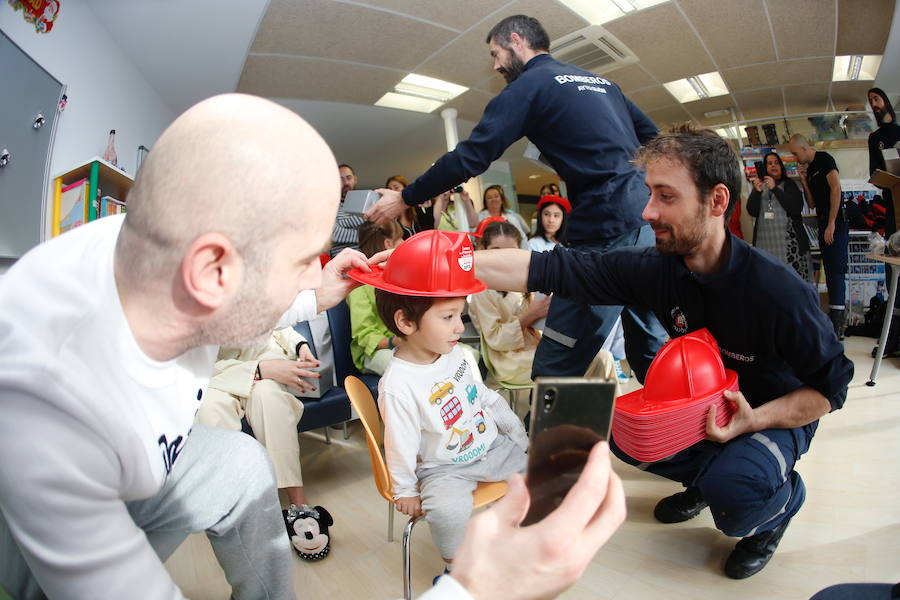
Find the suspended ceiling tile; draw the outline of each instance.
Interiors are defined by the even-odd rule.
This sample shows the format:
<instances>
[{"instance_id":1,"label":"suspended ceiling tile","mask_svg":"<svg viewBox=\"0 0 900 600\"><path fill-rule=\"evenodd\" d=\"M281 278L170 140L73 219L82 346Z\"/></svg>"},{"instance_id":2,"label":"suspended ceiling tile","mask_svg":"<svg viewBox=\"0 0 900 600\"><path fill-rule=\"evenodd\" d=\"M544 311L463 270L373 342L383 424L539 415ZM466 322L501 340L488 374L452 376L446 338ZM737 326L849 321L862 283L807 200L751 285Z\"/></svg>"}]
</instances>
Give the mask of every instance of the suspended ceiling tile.
<instances>
[{"instance_id":1,"label":"suspended ceiling tile","mask_svg":"<svg viewBox=\"0 0 900 600\"><path fill-rule=\"evenodd\" d=\"M829 84L825 83L809 84L784 86L785 103L789 114L802 114L825 111L829 109L828 104L828 92Z\"/></svg>"},{"instance_id":2,"label":"suspended ceiling tile","mask_svg":"<svg viewBox=\"0 0 900 600\"><path fill-rule=\"evenodd\" d=\"M771 32L765 13L762 0L680 0L679 4L694 25L720 69L751 63L770 61L775 59L775 55Z\"/></svg>"},{"instance_id":3,"label":"suspended ceiling tile","mask_svg":"<svg viewBox=\"0 0 900 600\"><path fill-rule=\"evenodd\" d=\"M846 81L844 82L833 82L831 89L831 95L832 101L836 110L843 110L850 106L861 106L865 107L868 103L867 96L868 89L874 86L874 81Z\"/></svg>"},{"instance_id":4,"label":"suspended ceiling tile","mask_svg":"<svg viewBox=\"0 0 900 600\"><path fill-rule=\"evenodd\" d=\"M454 0L450 2L443 0L362 0L362 4L385 9L405 14L461 31L470 27L508 2L508 0Z\"/></svg>"},{"instance_id":5,"label":"suspended ceiling tile","mask_svg":"<svg viewBox=\"0 0 900 600\"><path fill-rule=\"evenodd\" d=\"M663 86L657 85L656 86L628 93L627 97L646 113L647 111L672 105L675 99Z\"/></svg>"},{"instance_id":6,"label":"suspended ceiling tile","mask_svg":"<svg viewBox=\"0 0 900 600\"><path fill-rule=\"evenodd\" d=\"M547 31L551 41L586 26L586 21L555 4L544 0L522 0L505 8L458 37L449 45L416 69L417 73L446 80L469 87L474 87L493 74L501 81L501 88L505 84L500 76L492 71L492 61L485 39L491 28L505 17L520 14L525 14L537 18Z\"/></svg>"},{"instance_id":7,"label":"suspended ceiling tile","mask_svg":"<svg viewBox=\"0 0 900 600\"><path fill-rule=\"evenodd\" d=\"M499 74L491 72L493 73L487 77L475 86L478 89L492 95L498 95L507 85L504 79Z\"/></svg>"},{"instance_id":8,"label":"suspended ceiling tile","mask_svg":"<svg viewBox=\"0 0 900 600\"><path fill-rule=\"evenodd\" d=\"M778 58L782 60L786 59L819 56L833 56L835 40L835 2L828 0L768 0L767 4L776 41Z\"/></svg>"},{"instance_id":9,"label":"suspended ceiling tile","mask_svg":"<svg viewBox=\"0 0 900 600\"><path fill-rule=\"evenodd\" d=\"M389 70L324 60L287 57L257 56L249 55L237 88L239 92L274 98L295 98L364 104L372 104L394 86L404 74Z\"/></svg>"},{"instance_id":10,"label":"suspended ceiling tile","mask_svg":"<svg viewBox=\"0 0 900 600\"><path fill-rule=\"evenodd\" d=\"M455 37L456 33L441 27L429 25L420 21L356 5L326 0L304 0L301 4L291 0L272 0L261 22L257 36L251 48L251 53L270 53L312 57L322 57L388 67L409 71ZM384 36L379 32L399 32L396 37Z\"/></svg>"},{"instance_id":11,"label":"suspended ceiling tile","mask_svg":"<svg viewBox=\"0 0 900 600\"><path fill-rule=\"evenodd\" d=\"M631 64L606 73L603 75L618 85L626 94L630 91L656 85L658 82L653 79L639 64Z\"/></svg>"},{"instance_id":12,"label":"suspended ceiling tile","mask_svg":"<svg viewBox=\"0 0 900 600\"><path fill-rule=\"evenodd\" d=\"M838 11L838 31L836 55L862 54L883 54L891 26L894 7L894 0L840 0Z\"/></svg>"},{"instance_id":13,"label":"suspended ceiling tile","mask_svg":"<svg viewBox=\"0 0 900 600\"><path fill-rule=\"evenodd\" d=\"M480 120L485 108L487 104L494 96L474 89L468 91L452 101L446 104L444 108L456 108L458 111L458 118L470 121L476 123ZM442 109L438 109L437 114Z\"/></svg>"},{"instance_id":14,"label":"suspended ceiling tile","mask_svg":"<svg viewBox=\"0 0 900 600\"><path fill-rule=\"evenodd\" d=\"M758 90L739 92L734 93L735 99L742 112L744 119L750 120L753 119L773 117L782 117L784 114L784 103L781 86L773 88Z\"/></svg>"},{"instance_id":15,"label":"suspended ceiling tile","mask_svg":"<svg viewBox=\"0 0 900 600\"><path fill-rule=\"evenodd\" d=\"M691 120L693 118L684 109L682 105L678 104L645 112L647 116L655 123L660 130L666 129L672 125Z\"/></svg>"},{"instance_id":16,"label":"suspended ceiling tile","mask_svg":"<svg viewBox=\"0 0 900 600\"><path fill-rule=\"evenodd\" d=\"M833 59L829 58L807 59L775 62L731 69L722 72L723 78L730 91L746 90L770 86L776 86L803 83L810 83L827 81L831 79Z\"/></svg>"},{"instance_id":17,"label":"suspended ceiling tile","mask_svg":"<svg viewBox=\"0 0 900 600\"><path fill-rule=\"evenodd\" d=\"M709 72L715 69L701 43L677 8L672 3L665 3L655 7L637 12L607 24L606 28L637 55L642 66L661 83L667 82L693 75Z\"/></svg>"}]
</instances>

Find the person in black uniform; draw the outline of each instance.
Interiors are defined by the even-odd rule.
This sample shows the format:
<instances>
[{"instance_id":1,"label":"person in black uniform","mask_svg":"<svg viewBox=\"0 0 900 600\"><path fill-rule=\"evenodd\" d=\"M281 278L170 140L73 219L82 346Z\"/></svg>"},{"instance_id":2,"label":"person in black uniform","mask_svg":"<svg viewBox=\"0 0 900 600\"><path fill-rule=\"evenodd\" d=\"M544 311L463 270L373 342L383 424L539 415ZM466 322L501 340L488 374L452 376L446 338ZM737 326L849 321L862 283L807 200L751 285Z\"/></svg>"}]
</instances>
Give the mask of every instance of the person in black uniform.
<instances>
[{"instance_id":1,"label":"person in black uniform","mask_svg":"<svg viewBox=\"0 0 900 600\"><path fill-rule=\"evenodd\" d=\"M869 171L871 176L877 169L885 170L885 163L882 150L896 146L900 141L900 125L896 121L896 116L893 106L884 91L879 88L871 88L867 94L869 103L879 127L868 136L869 163ZM881 188L881 194L886 207L885 220L885 236L888 237L896 231L895 216L895 209L891 189ZM900 319L893 318L884 352L884 356L895 356L900 355ZM894 317L899 314L900 296L894 305ZM886 269L885 278L886 285L889 285L889 274ZM873 355L877 351L877 347L873 351Z\"/></svg>"},{"instance_id":2,"label":"person in black uniform","mask_svg":"<svg viewBox=\"0 0 900 600\"><path fill-rule=\"evenodd\" d=\"M845 320L846 294L845 276L847 272L848 264L849 229L841 201L841 189L838 169L834 158L826 152L813 149L807 139L802 134L795 134L789 141L790 151L796 155L799 161L798 172L808 206L815 208L817 217L819 246L825 271L826 284L829 300L829 316L838 339L843 339L843 328Z\"/></svg>"},{"instance_id":3,"label":"person in black uniform","mask_svg":"<svg viewBox=\"0 0 900 600\"><path fill-rule=\"evenodd\" d=\"M502 19L486 36L495 68L508 83L505 89L488 103L483 116L469 138L437 160L431 168L400 193L378 189L383 196L366 218L382 223L401 213L407 205L416 205L483 172L514 142L524 136L537 146L566 184L572 206L567 237L573 248L606 251L619 246L652 246L653 234L640 215L647 198L647 190L638 171L629 161L638 147L656 136L658 128L608 79L556 60L548 54L549 37L537 19L520 14ZM640 380L663 341L664 332L656 319L644 309L616 306L591 306L553 298L534 364L533 375L583 375L621 313L629 363Z\"/></svg>"},{"instance_id":4,"label":"person in black uniform","mask_svg":"<svg viewBox=\"0 0 900 600\"><path fill-rule=\"evenodd\" d=\"M644 167L651 196L642 214L656 233L656 248L626 248L604 253L582 253L560 248L542 254L510 249L475 253L476 276L493 289L549 293L583 302L642 306L654 312L672 338L706 327L718 341L725 367L738 372L740 392L724 392L737 410L725 427L716 426L714 407L707 416L707 439L656 463L640 463L611 444L618 456L632 465L682 483L687 489L660 501L653 512L661 523L688 521L709 505L717 527L728 536L741 537L725 563L725 574L736 579L752 576L769 562L789 523L805 501L805 487L794 463L808 450L820 417L843 406L853 370L812 288L783 263L730 234L726 226L740 191L740 162L726 141L711 132L685 124L657 138L638 151L637 162Z\"/></svg>"}]
</instances>

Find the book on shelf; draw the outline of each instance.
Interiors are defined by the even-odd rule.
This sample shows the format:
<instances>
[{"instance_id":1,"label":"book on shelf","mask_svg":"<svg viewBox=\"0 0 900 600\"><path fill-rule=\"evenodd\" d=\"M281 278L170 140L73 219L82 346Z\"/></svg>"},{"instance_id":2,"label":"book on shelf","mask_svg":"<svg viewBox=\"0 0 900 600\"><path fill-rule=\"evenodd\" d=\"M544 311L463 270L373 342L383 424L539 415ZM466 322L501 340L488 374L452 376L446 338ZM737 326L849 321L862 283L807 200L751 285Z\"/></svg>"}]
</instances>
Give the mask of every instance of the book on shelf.
<instances>
[{"instance_id":1,"label":"book on shelf","mask_svg":"<svg viewBox=\"0 0 900 600\"><path fill-rule=\"evenodd\" d=\"M85 223L88 219L89 195L89 183L87 179L81 179L62 188L60 197L59 214L59 232L62 233Z\"/></svg>"},{"instance_id":2,"label":"book on shelf","mask_svg":"<svg viewBox=\"0 0 900 600\"><path fill-rule=\"evenodd\" d=\"M126 212L126 203L109 196L100 197L98 214L100 218L111 215L120 214Z\"/></svg>"}]
</instances>

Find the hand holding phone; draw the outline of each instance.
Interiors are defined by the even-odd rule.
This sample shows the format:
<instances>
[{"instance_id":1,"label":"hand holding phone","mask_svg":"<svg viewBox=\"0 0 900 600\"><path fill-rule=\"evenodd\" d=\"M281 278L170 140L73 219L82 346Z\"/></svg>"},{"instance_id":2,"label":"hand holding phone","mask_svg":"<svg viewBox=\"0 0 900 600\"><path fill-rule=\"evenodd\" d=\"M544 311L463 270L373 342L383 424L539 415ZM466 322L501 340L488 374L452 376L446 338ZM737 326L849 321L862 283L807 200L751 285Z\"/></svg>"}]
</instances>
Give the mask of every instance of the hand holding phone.
<instances>
[{"instance_id":1,"label":"hand holding phone","mask_svg":"<svg viewBox=\"0 0 900 600\"><path fill-rule=\"evenodd\" d=\"M615 382L597 378L569 377L565 378L538 378L535 382L536 395L531 414L529 458L527 476L527 484L531 498L529 510L522 524L526 525L540 521L559 505L579 476L591 450L598 441L608 440L615 400Z\"/></svg>"}]
</instances>

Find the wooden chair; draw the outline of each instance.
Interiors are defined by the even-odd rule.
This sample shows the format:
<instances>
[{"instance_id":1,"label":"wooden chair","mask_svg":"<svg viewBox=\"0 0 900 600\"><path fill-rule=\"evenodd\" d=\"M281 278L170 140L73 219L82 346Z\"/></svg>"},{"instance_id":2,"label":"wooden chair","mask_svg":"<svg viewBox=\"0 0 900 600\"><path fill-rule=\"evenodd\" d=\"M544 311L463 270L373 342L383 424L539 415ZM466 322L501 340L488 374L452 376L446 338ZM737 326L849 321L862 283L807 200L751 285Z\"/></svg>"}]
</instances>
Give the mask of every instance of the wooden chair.
<instances>
[{"instance_id":1,"label":"wooden chair","mask_svg":"<svg viewBox=\"0 0 900 600\"><path fill-rule=\"evenodd\" d=\"M344 387L365 431L375 485L378 492L388 503L388 542L393 541L393 521L395 508L390 477L382 452L383 436L379 413L372 395L365 383L353 376L348 376L344 382ZM507 490L507 484L503 482L483 482L478 484L473 494L473 510L482 507L503 497ZM411 582L410 539L414 525L423 516L411 517L405 528L402 541L404 598L408 600L412 597Z\"/></svg>"}]
</instances>

